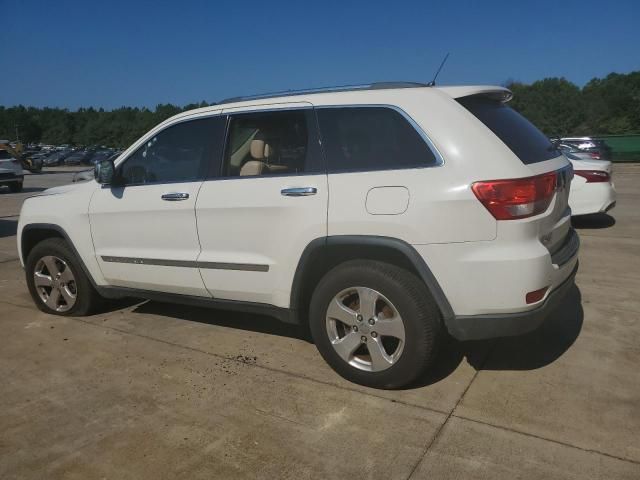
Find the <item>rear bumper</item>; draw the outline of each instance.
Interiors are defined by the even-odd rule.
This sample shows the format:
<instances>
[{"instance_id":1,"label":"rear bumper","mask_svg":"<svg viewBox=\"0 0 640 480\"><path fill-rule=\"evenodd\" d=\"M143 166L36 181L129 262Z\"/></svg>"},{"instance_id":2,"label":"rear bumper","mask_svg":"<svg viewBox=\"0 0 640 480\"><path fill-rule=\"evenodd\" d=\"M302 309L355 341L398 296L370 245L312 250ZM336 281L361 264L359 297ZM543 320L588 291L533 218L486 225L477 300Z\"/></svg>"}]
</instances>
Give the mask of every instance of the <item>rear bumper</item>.
<instances>
[{"instance_id":1,"label":"rear bumper","mask_svg":"<svg viewBox=\"0 0 640 480\"><path fill-rule=\"evenodd\" d=\"M527 333L539 327L547 317L565 297L574 284L574 280L578 269L577 263L569 276L549 294L544 302L534 310L510 314L457 316L447 321L446 326L450 334L458 340L476 340L500 337L515 336Z\"/></svg>"}]
</instances>

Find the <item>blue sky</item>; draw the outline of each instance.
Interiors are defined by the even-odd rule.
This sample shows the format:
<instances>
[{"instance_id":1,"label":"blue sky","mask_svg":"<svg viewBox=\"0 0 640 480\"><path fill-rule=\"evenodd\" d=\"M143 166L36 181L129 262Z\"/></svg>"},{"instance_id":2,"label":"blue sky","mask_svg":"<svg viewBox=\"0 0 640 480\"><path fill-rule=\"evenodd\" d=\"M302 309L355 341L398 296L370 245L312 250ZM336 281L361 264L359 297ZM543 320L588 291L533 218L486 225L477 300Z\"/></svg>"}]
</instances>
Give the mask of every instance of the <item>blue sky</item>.
<instances>
[{"instance_id":1,"label":"blue sky","mask_svg":"<svg viewBox=\"0 0 640 480\"><path fill-rule=\"evenodd\" d=\"M549 76L563 76L581 86L595 76L640 69L640 1L516 1L356 1L170 1L71 0L39 1L0 0L3 22L0 31L0 55L3 60L0 78L0 105L18 104L75 108L82 106L154 106L158 103L184 104L203 100L211 102L230 96L278 90L390 80L429 81L445 52L452 54L439 79L440 84L502 83L508 79L530 82Z\"/></svg>"}]
</instances>

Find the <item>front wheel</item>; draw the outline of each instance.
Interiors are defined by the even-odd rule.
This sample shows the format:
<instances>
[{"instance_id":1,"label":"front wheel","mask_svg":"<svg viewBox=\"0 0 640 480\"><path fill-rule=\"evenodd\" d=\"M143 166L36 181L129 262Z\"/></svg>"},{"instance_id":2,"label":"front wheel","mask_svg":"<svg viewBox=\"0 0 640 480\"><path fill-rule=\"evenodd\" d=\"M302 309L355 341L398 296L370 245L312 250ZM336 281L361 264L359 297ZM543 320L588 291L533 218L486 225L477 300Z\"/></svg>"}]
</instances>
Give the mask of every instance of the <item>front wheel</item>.
<instances>
[{"instance_id":1,"label":"front wheel","mask_svg":"<svg viewBox=\"0 0 640 480\"><path fill-rule=\"evenodd\" d=\"M80 316L90 314L101 302L101 298L82 269L79 261L67 244L62 238L49 238L37 244L29 254L25 265L26 279L30 293L37 307L42 311L50 314L70 316Z\"/></svg>"},{"instance_id":2,"label":"front wheel","mask_svg":"<svg viewBox=\"0 0 640 480\"><path fill-rule=\"evenodd\" d=\"M315 344L323 357L335 371L350 381L375 388L399 388L413 382L433 364L441 336L441 316L426 287L414 274L396 266L377 261L355 260L339 265L326 274L319 283L312 297L310 308L310 328Z\"/></svg>"}]
</instances>

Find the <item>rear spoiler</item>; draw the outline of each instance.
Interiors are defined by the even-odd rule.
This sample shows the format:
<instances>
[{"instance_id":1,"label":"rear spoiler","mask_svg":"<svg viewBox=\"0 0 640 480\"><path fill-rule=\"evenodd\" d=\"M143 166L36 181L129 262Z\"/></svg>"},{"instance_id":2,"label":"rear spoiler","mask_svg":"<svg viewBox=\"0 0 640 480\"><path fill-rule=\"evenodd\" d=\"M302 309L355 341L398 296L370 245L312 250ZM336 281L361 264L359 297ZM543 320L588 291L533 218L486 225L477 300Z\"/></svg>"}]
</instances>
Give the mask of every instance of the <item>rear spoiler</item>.
<instances>
[{"instance_id":1,"label":"rear spoiler","mask_svg":"<svg viewBox=\"0 0 640 480\"><path fill-rule=\"evenodd\" d=\"M449 87L435 87L439 90L455 99L472 96L479 96L502 102L508 102L513 97L513 93L507 88L495 86L453 86Z\"/></svg>"}]
</instances>

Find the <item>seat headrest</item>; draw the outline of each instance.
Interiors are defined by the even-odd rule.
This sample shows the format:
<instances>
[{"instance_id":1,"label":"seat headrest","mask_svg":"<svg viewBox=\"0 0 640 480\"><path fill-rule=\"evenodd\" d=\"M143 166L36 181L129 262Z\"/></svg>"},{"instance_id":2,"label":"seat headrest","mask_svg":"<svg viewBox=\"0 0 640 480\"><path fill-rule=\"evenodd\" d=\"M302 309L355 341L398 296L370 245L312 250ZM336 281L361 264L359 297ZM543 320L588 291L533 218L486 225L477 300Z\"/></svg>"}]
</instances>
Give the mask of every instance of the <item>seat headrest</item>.
<instances>
[{"instance_id":1,"label":"seat headrest","mask_svg":"<svg viewBox=\"0 0 640 480\"><path fill-rule=\"evenodd\" d=\"M251 141L250 148L250 153L252 158L256 160L263 160L270 157L273 152L271 147L264 139L260 138L255 138Z\"/></svg>"}]
</instances>

